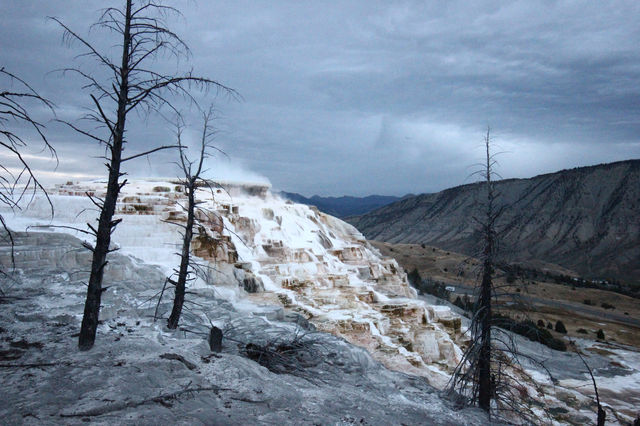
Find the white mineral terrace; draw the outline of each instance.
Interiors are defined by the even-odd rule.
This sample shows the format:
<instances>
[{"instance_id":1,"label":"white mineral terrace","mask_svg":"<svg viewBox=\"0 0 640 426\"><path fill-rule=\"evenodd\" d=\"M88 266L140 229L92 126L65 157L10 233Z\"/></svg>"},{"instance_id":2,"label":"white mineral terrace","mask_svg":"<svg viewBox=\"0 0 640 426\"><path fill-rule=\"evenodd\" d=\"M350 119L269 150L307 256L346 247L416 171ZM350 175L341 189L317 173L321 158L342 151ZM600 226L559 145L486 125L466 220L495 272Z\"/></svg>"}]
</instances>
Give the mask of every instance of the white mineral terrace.
<instances>
[{"instance_id":1,"label":"white mineral terrace","mask_svg":"<svg viewBox=\"0 0 640 426\"><path fill-rule=\"evenodd\" d=\"M427 377L436 387L442 387L462 355L457 343L465 338L460 331L460 319L446 307L429 305L418 299L395 260L381 256L353 226L308 206L297 204L272 195L266 185L224 183L218 187L203 189L198 193L202 209L192 246L195 255L215 268L205 279L196 281L193 286L214 285L220 296L229 300L239 309L256 313L268 305L276 305L305 316L320 330L336 334L357 345L367 348L374 357L390 368ZM123 219L112 238L122 252L161 267L167 275L178 265L176 250L180 243L179 227L166 221L182 222L186 219L182 207L186 200L176 180L136 180L123 187L116 214ZM21 231L28 226L64 225L86 228L85 222L94 222L97 214L85 193L100 196L104 194L104 182L69 183L55 187L49 194L55 209L53 219L45 197L37 197L29 207L13 216L6 214L11 227ZM84 239L88 237L69 228L47 228L70 233Z\"/></svg>"}]
</instances>

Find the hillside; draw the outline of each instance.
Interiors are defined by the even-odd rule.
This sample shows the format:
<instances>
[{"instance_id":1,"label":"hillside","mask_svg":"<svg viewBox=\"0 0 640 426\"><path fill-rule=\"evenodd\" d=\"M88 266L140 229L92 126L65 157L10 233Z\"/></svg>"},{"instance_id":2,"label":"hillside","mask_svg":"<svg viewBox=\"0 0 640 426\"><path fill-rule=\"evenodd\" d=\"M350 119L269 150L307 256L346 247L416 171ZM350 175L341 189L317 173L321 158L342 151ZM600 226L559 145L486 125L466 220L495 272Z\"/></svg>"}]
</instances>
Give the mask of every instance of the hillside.
<instances>
[{"instance_id":1,"label":"hillside","mask_svg":"<svg viewBox=\"0 0 640 426\"><path fill-rule=\"evenodd\" d=\"M555 263L593 279L611 278L632 283L640 283L640 159L579 168L541 175L528 179L511 179L495 182L500 196L497 204L505 208L498 224L502 252L508 261L522 261L536 259ZM473 217L479 215L485 190L479 183L455 187L433 194L425 194L405 199L361 216L349 219L367 238L396 243L424 243L470 255L477 254L479 249L477 227Z\"/></svg>"},{"instance_id":2,"label":"hillside","mask_svg":"<svg viewBox=\"0 0 640 426\"><path fill-rule=\"evenodd\" d=\"M373 195L362 197L343 196L341 197L323 197L316 195L309 198L297 193L281 192L280 195L294 202L303 204L316 206L322 212L341 218L351 216L364 214L381 207L395 202L405 198L404 197Z\"/></svg>"}]
</instances>

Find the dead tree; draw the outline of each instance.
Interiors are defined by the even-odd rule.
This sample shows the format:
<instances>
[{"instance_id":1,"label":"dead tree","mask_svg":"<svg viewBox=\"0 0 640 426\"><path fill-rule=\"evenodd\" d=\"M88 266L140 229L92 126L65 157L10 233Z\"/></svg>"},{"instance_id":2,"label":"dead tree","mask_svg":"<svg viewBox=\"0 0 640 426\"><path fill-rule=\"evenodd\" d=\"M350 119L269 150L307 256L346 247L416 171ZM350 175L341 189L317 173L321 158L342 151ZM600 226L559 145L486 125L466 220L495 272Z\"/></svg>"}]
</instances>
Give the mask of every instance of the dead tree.
<instances>
[{"instance_id":1,"label":"dead tree","mask_svg":"<svg viewBox=\"0 0 640 426\"><path fill-rule=\"evenodd\" d=\"M492 158L490 154L490 131L488 127L485 139L486 156L485 177L487 198L486 203L486 215L483 230L485 245L483 252L483 263L479 302L476 313L478 328L475 332L476 336L479 340L479 349L477 370L478 394L478 406L489 413L493 393L491 375L491 330L492 308L491 304L492 294L492 282L494 270L495 230L494 224L497 217L494 210L495 193L492 181Z\"/></svg>"},{"instance_id":2,"label":"dead tree","mask_svg":"<svg viewBox=\"0 0 640 426\"><path fill-rule=\"evenodd\" d=\"M138 110L149 113L164 106L176 111L171 99L177 95L192 99L190 89L206 90L213 89L235 96L235 92L213 80L193 75L191 71L180 74L167 74L154 70L154 61L159 57L172 56L176 58L189 52L188 48L178 35L167 27L166 16L180 12L155 0L126 0L122 8L111 7L103 10L100 19L92 26L107 31L110 36L116 36L120 53L118 58L110 58L107 52L101 52L91 43L56 18L51 18L64 28L65 41L79 43L85 51L79 56L91 58L106 70L110 77L105 82L95 75L78 68L70 68L62 71L77 74L87 82L83 88L90 92L93 108L86 118L97 123L97 130L86 130L70 123L66 123L79 133L104 146L108 180L105 197L88 196L100 212L97 227L87 224L90 231L95 237L95 245L85 244L93 255L83 318L79 338L79 350L89 350L94 344L98 322L104 269L107 263L107 255L115 249L110 248L111 237L121 219L113 219L118 195L127 181L121 179L124 174L120 166L129 161L171 146L162 146L124 157L126 122L131 112Z\"/></svg>"},{"instance_id":3,"label":"dead tree","mask_svg":"<svg viewBox=\"0 0 640 426\"><path fill-rule=\"evenodd\" d=\"M0 67L0 80L4 83L0 89L0 149L11 164L0 164L0 203L12 209L19 209L21 201L27 198L32 198L39 191L43 191L53 214L53 207L46 192L27 161L24 152L29 144L24 133L33 132L44 146L51 156L57 160L56 152L49 142L44 133L44 125L32 117L27 107L28 103L33 102L47 108L53 113L53 104L41 96L24 80ZM12 248L14 243L13 236L6 223L4 217L0 216L0 223L4 232L3 238L7 240ZM14 84L18 87L13 89Z\"/></svg>"},{"instance_id":4,"label":"dead tree","mask_svg":"<svg viewBox=\"0 0 640 426\"><path fill-rule=\"evenodd\" d=\"M467 402L478 406L490 414L492 400L495 393L495 374L492 379L492 298L494 294L493 282L495 242L495 222L498 215L495 211L495 203L496 195L492 181L494 161L490 153L490 129L488 129L484 141L486 156L481 172L486 191L486 198L484 208L484 218L479 221L483 244L481 277L470 328L472 340L454 374L449 385L451 391L467 396Z\"/></svg>"},{"instance_id":5,"label":"dead tree","mask_svg":"<svg viewBox=\"0 0 640 426\"><path fill-rule=\"evenodd\" d=\"M480 173L486 197L482 203L482 218L477 220L482 242L480 279L476 291L476 301L473 307L470 328L471 340L453 374L448 386L448 391L464 405L476 405L498 420L503 420L509 422L538 423L539 419L529 403L528 386L533 386L537 393L541 391L521 364L521 360L525 360L543 369L550 376L544 365L529 355L520 352L512 334L499 327L504 326L504 320L494 313L494 309L500 306L499 299L514 294L502 293L501 286L495 283L498 231L497 222L505 207L498 205L499 194L494 186L495 168L496 162L491 152L491 135L489 127L484 138L485 160L481 165Z\"/></svg>"},{"instance_id":6,"label":"dead tree","mask_svg":"<svg viewBox=\"0 0 640 426\"><path fill-rule=\"evenodd\" d=\"M185 299L186 285L191 268L191 242L193 235L193 229L195 221L195 213L199 203L196 199L196 192L200 186L206 186L201 177L204 161L208 157L212 138L215 132L211 123L214 116L214 111L211 107L208 112L203 113L203 129L201 135L198 160L192 161L187 157L186 148L183 144L181 137L182 129L179 123L177 127L177 141L179 148L180 161L179 165L183 173L182 184L188 202L184 207L187 216L186 225L175 224L183 227L183 235L179 269L177 273L177 280L173 281L175 292L172 310L167 325L169 329L177 328Z\"/></svg>"},{"instance_id":7,"label":"dead tree","mask_svg":"<svg viewBox=\"0 0 640 426\"><path fill-rule=\"evenodd\" d=\"M597 409L597 426L604 426L606 421L606 413L601 403L595 378L592 370L582 355L576 344L572 340L571 344L574 350L586 368L590 377L592 381L593 386L596 399Z\"/></svg>"},{"instance_id":8,"label":"dead tree","mask_svg":"<svg viewBox=\"0 0 640 426\"><path fill-rule=\"evenodd\" d=\"M470 328L472 340L454 374L449 385L451 391L467 396L467 402L478 406L489 414L491 411L491 403L494 398L496 389L496 376L492 372L492 362L495 357L492 351L492 298L494 294L493 280L494 268L495 240L495 222L499 214L495 209L496 194L492 180L493 176L493 167L495 162L490 152L490 130L488 127L484 142L486 157L480 173L483 179L486 191L486 198L484 204L484 216L483 220L478 220L483 242L481 276Z\"/></svg>"}]
</instances>

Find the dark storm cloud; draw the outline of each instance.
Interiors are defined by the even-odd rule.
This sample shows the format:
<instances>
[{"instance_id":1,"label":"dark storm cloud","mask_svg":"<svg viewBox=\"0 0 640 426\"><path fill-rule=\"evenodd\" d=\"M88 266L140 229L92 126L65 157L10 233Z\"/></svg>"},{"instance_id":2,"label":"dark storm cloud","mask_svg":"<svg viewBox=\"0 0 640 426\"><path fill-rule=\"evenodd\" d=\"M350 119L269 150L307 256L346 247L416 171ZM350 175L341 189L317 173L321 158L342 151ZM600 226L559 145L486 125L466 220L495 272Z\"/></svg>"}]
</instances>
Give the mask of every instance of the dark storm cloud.
<instances>
[{"instance_id":1,"label":"dark storm cloud","mask_svg":"<svg viewBox=\"0 0 640 426\"><path fill-rule=\"evenodd\" d=\"M268 177L279 188L311 194L350 194L428 192L468 181L470 166L481 158L481 139L487 125L493 126L497 148L508 152L502 156L501 169L503 177L527 176L568 167L640 157L640 26L640 8L635 1L593 2L560 1L480 2L390 2L386 1L318 2L199 1L176 2L185 16L171 23L192 47L194 69L240 91L245 101L216 100L221 113L219 144L234 160ZM89 104L76 79L43 74L70 62L79 49L60 45L61 31L44 17L58 16L85 35L103 1L7 1L1 5L2 64L29 79L57 103L64 119L77 115ZM142 126L137 119L130 128L139 146L171 138L171 127L153 120ZM52 139L66 147L88 144L62 127L51 124ZM162 155L155 158L153 168L144 163L142 169L165 175L169 168L160 164L171 159ZM94 166L78 161L69 165L69 170L95 170Z\"/></svg>"}]
</instances>

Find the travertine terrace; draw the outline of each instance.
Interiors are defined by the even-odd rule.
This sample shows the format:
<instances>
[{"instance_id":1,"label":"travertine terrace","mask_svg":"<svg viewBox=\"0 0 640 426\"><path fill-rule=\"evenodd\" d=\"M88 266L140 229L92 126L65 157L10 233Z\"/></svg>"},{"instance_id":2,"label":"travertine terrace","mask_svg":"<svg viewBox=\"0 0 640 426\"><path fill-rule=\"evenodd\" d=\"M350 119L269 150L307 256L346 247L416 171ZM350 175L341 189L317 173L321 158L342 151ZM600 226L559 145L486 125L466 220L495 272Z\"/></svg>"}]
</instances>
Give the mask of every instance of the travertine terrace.
<instances>
[{"instance_id":1,"label":"travertine terrace","mask_svg":"<svg viewBox=\"0 0 640 426\"><path fill-rule=\"evenodd\" d=\"M212 267L206 277L194 285L213 285L220 295L252 311L263 309L271 315L295 312L307 319L320 330L330 332L369 350L375 358L391 368L427 377L436 386L443 386L451 369L459 362L460 350L455 341L461 340L460 319L446 307L429 305L419 300L395 260L381 256L353 226L310 207L272 196L268 186L259 184L237 184L228 182L214 185L198 193L203 209L198 214L199 223L192 246L193 253ZM180 241L178 228L170 223L185 220L181 205L185 199L178 181L168 180L136 180L123 188L117 210L123 220L113 237L122 252L160 266L168 275L178 263L174 253ZM51 194L55 209L54 219L47 218L44 200L37 200L21 219L32 224L37 217L40 224L81 226L94 218L95 212L83 210L91 206L85 192L100 196L104 185L97 182L77 183L69 182L55 187ZM279 306L284 309L274 309L267 306Z\"/></svg>"}]
</instances>

